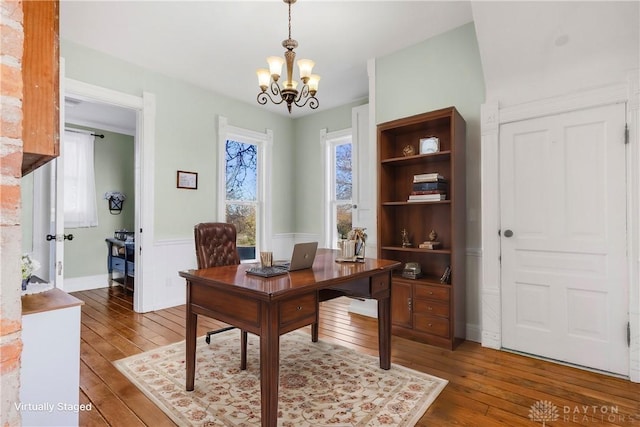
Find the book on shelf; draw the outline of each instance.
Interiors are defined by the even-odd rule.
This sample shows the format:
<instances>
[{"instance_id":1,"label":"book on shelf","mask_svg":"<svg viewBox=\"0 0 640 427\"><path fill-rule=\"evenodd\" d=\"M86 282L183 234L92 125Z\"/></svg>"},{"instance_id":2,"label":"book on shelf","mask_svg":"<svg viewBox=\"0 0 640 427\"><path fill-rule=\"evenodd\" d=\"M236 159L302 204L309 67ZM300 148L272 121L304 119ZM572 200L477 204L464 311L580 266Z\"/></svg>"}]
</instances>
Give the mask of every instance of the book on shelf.
<instances>
[{"instance_id":1,"label":"book on shelf","mask_svg":"<svg viewBox=\"0 0 640 427\"><path fill-rule=\"evenodd\" d=\"M446 181L446 180L443 176L438 173L428 173L426 174L418 174L414 175L413 181L414 183L423 182L433 182Z\"/></svg>"},{"instance_id":2,"label":"book on shelf","mask_svg":"<svg viewBox=\"0 0 640 427\"><path fill-rule=\"evenodd\" d=\"M414 195L420 195L439 194L446 194L446 190L441 190L435 189L437 190L423 190L413 191L409 194Z\"/></svg>"},{"instance_id":3,"label":"book on shelf","mask_svg":"<svg viewBox=\"0 0 640 427\"><path fill-rule=\"evenodd\" d=\"M410 195L408 199L408 202L414 202L435 201L439 201L446 200L446 194L428 194L426 195Z\"/></svg>"},{"instance_id":4,"label":"book on shelf","mask_svg":"<svg viewBox=\"0 0 640 427\"><path fill-rule=\"evenodd\" d=\"M422 191L437 190L446 191L448 188L448 184L445 182L424 182L420 183L416 183L412 184L412 191Z\"/></svg>"},{"instance_id":5,"label":"book on shelf","mask_svg":"<svg viewBox=\"0 0 640 427\"><path fill-rule=\"evenodd\" d=\"M441 244L440 242L432 241L426 241L420 244L419 243L419 248L426 249L436 249L440 248Z\"/></svg>"}]
</instances>

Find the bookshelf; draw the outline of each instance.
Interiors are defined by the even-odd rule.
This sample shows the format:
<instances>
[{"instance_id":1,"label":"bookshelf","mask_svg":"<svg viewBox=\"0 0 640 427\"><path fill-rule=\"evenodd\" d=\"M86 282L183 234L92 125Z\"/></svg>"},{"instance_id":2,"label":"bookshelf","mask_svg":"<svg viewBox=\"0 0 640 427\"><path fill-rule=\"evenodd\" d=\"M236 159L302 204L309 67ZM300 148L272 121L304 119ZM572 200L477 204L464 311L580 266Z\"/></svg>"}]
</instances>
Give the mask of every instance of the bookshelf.
<instances>
[{"instance_id":1,"label":"bookshelf","mask_svg":"<svg viewBox=\"0 0 640 427\"><path fill-rule=\"evenodd\" d=\"M465 337L465 262L466 242L465 143L466 123L454 106L389 122L377 125L378 172L378 257L408 263L419 263L422 275L415 279L403 277L401 271L394 272L392 279L392 332L396 335L442 347L452 349ZM443 186L434 186L447 198L433 201L409 200L412 193L417 193L414 179L425 174L434 174L442 176L430 182L447 184ZM420 140L432 136L439 138L439 151L420 155ZM438 234L435 240L440 243L435 249L419 248L420 244L428 240L432 230ZM447 267L450 267L449 280L440 281ZM403 242L404 229L407 236Z\"/></svg>"}]
</instances>

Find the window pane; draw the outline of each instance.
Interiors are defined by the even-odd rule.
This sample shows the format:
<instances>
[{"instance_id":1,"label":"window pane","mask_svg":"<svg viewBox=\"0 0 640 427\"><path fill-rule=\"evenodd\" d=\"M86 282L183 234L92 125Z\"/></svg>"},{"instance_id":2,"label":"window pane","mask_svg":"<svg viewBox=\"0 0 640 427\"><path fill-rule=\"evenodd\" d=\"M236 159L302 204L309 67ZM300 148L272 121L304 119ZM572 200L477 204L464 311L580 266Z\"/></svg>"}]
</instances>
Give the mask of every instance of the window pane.
<instances>
[{"instance_id":1,"label":"window pane","mask_svg":"<svg viewBox=\"0 0 640 427\"><path fill-rule=\"evenodd\" d=\"M335 182L336 200L351 200L352 196L352 161L351 152L352 144L344 144L336 146L335 161L335 169L336 173Z\"/></svg>"},{"instance_id":2,"label":"window pane","mask_svg":"<svg viewBox=\"0 0 640 427\"><path fill-rule=\"evenodd\" d=\"M226 200L233 200L255 201L257 198L257 146L230 140L226 141Z\"/></svg>"},{"instance_id":3,"label":"window pane","mask_svg":"<svg viewBox=\"0 0 640 427\"><path fill-rule=\"evenodd\" d=\"M352 228L352 204L340 204L336 206L336 215L337 223L338 239L345 239L348 233Z\"/></svg>"},{"instance_id":4,"label":"window pane","mask_svg":"<svg viewBox=\"0 0 640 427\"><path fill-rule=\"evenodd\" d=\"M239 254L241 259L255 259L256 233L256 205L252 204L237 204L229 203L226 207L226 221L235 225L237 232L237 245Z\"/></svg>"}]
</instances>

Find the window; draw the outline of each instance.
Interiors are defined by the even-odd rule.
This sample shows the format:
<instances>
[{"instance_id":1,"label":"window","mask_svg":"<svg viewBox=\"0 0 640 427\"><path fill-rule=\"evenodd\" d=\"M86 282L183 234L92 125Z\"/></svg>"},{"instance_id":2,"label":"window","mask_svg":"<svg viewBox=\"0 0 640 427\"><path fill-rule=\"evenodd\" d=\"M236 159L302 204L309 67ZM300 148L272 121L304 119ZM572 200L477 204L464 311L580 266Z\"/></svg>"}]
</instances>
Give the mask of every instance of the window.
<instances>
[{"instance_id":1,"label":"window","mask_svg":"<svg viewBox=\"0 0 640 427\"><path fill-rule=\"evenodd\" d=\"M256 259L256 253L255 249L257 240L256 229L256 222L258 210L257 189L258 150L256 145L226 139L225 172L225 190L226 194L225 207L225 221L235 225L237 232L237 244L241 259Z\"/></svg>"},{"instance_id":2,"label":"window","mask_svg":"<svg viewBox=\"0 0 640 427\"><path fill-rule=\"evenodd\" d=\"M326 242L328 247L337 248L338 240L346 237L347 233L352 229L353 198L353 168L352 135L350 130L321 134L325 146L326 206Z\"/></svg>"},{"instance_id":3,"label":"window","mask_svg":"<svg viewBox=\"0 0 640 427\"><path fill-rule=\"evenodd\" d=\"M267 250L270 239L270 207L268 202L270 167L270 155L272 140L271 130L263 133L232 127L227 124L226 118L220 117L219 121L220 161L220 171L224 172L220 180L219 193L219 217L225 222L234 224L237 231L237 246L241 260L256 260L257 247Z\"/></svg>"},{"instance_id":4,"label":"window","mask_svg":"<svg viewBox=\"0 0 640 427\"><path fill-rule=\"evenodd\" d=\"M94 227L98 225L94 165L94 137L87 133L65 131L63 143L64 181L64 228Z\"/></svg>"}]
</instances>

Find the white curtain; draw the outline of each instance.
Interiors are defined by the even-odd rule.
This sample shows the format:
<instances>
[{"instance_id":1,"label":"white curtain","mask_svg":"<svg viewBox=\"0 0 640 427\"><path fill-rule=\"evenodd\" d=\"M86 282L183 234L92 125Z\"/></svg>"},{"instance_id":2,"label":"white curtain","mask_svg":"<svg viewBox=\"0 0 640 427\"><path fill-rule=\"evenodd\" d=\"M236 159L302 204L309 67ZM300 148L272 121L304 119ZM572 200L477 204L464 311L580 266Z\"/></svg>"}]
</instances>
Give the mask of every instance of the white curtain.
<instances>
[{"instance_id":1,"label":"white curtain","mask_svg":"<svg viewBox=\"0 0 640 427\"><path fill-rule=\"evenodd\" d=\"M64 218L65 228L94 227L98 225L94 165L94 137L90 134L65 131L63 140L64 172Z\"/></svg>"}]
</instances>

